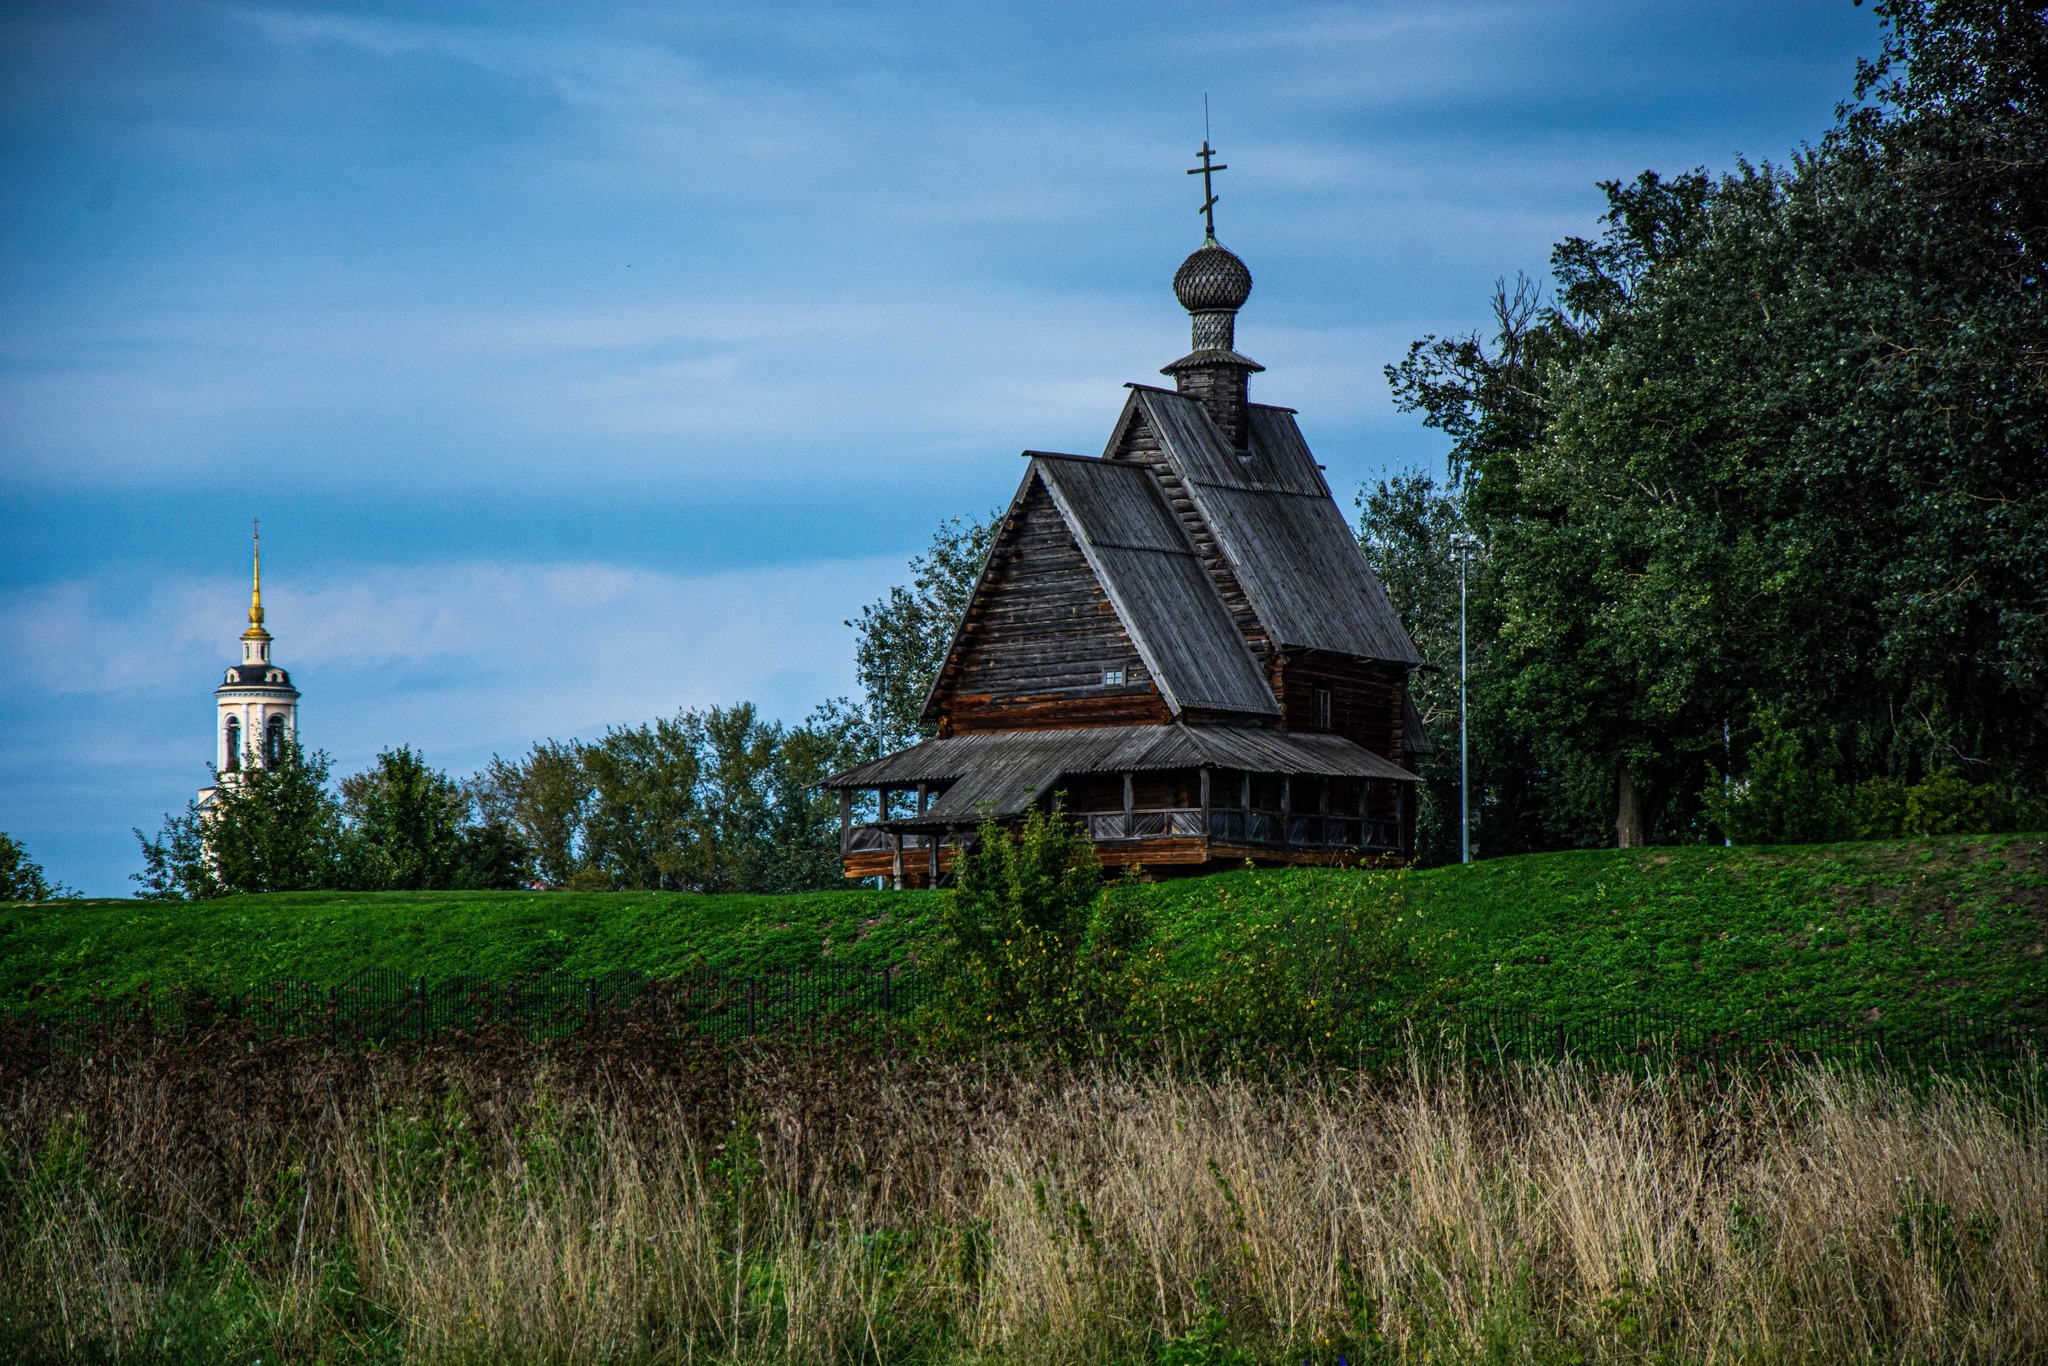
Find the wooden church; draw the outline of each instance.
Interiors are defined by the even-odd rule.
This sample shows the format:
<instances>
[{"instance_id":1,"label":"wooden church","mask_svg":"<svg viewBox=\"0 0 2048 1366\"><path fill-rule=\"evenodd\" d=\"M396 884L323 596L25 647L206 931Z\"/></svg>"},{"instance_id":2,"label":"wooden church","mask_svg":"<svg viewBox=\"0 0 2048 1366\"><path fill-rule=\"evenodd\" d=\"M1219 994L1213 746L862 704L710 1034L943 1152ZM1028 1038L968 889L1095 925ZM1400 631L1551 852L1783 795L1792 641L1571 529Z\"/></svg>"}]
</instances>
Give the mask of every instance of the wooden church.
<instances>
[{"instance_id":1,"label":"wooden church","mask_svg":"<svg viewBox=\"0 0 2048 1366\"><path fill-rule=\"evenodd\" d=\"M1134 384L1100 458L1027 450L1027 466L923 710L936 737L832 777L822 786L839 790L845 875L904 887L938 885L983 820L1011 823L1056 804L1086 826L1102 863L1163 875L1256 865L1402 863L1412 852L1417 777L1406 765L1425 745L1407 681L1420 658L1369 566L1289 409L1249 402L1248 377L1264 368L1235 350L1234 321L1253 284L1245 263L1215 241L1212 216L1208 238L1177 270L1173 289L1192 318L1193 350L1164 369L1175 390ZM852 824L852 796L875 792L877 820Z\"/></svg>"}]
</instances>

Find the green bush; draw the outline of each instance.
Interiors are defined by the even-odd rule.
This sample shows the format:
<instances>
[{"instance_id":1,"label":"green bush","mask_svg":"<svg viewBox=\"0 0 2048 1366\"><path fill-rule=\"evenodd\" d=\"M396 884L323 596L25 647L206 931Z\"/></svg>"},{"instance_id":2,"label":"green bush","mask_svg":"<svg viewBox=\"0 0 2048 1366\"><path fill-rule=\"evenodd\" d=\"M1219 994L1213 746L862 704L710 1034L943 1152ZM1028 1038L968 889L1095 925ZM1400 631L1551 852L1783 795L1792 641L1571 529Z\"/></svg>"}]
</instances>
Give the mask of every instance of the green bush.
<instances>
[{"instance_id":1,"label":"green bush","mask_svg":"<svg viewBox=\"0 0 2048 1366\"><path fill-rule=\"evenodd\" d=\"M1707 821L1736 844L1782 844L1825 843L1851 837L1854 828L1849 804L1834 772L1840 760L1831 740L1817 743L1787 728L1768 711L1757 718L1760 736L1750 751L1748 775L1731 783L1713 771L1701 796Z\"/></svg>"},{"instance_id":2,"label":"green bush","mask_svg":"<svg viewBox=\"0 0 2048 1366\"><path fill-rule=\"evenodd\" d=\"M1758 717L1759 739L1749 752L1748 775L1732 782L1713 772L1700 796L1708 824L1736 844L1796 844L1968 834L1988 834L2048 828L2048 798L2020 795L1994 784L1971 784L1952 771L1937 771L1910 785L1884 775L1846 786L1836 778L1841 759L1832 737L1800 736L1767 712Z\"/></svg>"},{"instance_id":3,"label":"green bush","mask_svg":"<svg viewBox=\"0 0 2048 1366\"><path fill-rule=\"evenodd\" d=\"M1215 899L1203 917L1216 927L1194 954L1165 910L1182 885L1146 885L1133 870L1105 887L1091 845L1065 816L1033 814L1015 836L990 823L957 865L957 887L944 894L925 968L938 984L939 995L925 1017L927 1037L955 1050L998 1044L1063 1053L1248 1050L1296 1057L1347 1051L1407 1019L1431 978L1426 940L1406 924L1402 874L1297 869L1206 883Z\"/></svg>"},{"instance_id":4,"label":"green bush","mask_svg":"<svg viewBox=\"0 0 2048 1366\"><path fill-rule=\"evenodd\" d=\"M986 1042L1040 1046L1071 1054L1087 1049L1092 1039L1119 1032L1156 973L1150 889L1128 876L1105 889L1093 848L1079 826L1061 813L1032 813L1015 836L990 821L955 865L956 886L942 895L936 937L924 966L938 982L938 995L924 1017L928 1034L943 1046L972 1048Z\"/></svg>"}]
</instances>

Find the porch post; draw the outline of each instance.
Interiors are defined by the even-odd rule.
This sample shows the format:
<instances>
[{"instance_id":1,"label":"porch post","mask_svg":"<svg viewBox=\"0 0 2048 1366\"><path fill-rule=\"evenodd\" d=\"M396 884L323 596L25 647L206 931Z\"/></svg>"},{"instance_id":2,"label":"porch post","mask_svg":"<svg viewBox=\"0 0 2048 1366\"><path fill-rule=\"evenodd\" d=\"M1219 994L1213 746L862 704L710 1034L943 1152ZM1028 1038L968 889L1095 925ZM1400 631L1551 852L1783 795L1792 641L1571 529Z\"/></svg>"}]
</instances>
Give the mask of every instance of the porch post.
<instances>
[{"instance_id":1,"label":"porch post","mask_svg":"<svg viewBox=\"0 0 2048 1366\"><path fill-rule=\"evenodd\" d=\"M891 832L893 890L903 890L903 842L901 833Z\"/></svg>"},{"instance_id":2,"label":"porch post","mask_svg":"<svg viewBox=\"0 0 2048 1366\"><path fill-rule=\"evenodd\" d=\"M1207 841L1211 834L1211 819L1210 815L1211 797L1211 770L1206 766L1199 770L1199 789L1201 813L1200 824L1202 838Z\"/></svg>"},{"instance_id":3,"label":"porch post","mask_svg":"<svg viewBox=\"0 0 2048 1366\"><path fill-rule=\"evenodd\" d=\"M843 788L839 792L839 821L840 849L843 857L846 853L850 842L851 808L852 803L851 790Z\"/></svg>"}]
</instances>

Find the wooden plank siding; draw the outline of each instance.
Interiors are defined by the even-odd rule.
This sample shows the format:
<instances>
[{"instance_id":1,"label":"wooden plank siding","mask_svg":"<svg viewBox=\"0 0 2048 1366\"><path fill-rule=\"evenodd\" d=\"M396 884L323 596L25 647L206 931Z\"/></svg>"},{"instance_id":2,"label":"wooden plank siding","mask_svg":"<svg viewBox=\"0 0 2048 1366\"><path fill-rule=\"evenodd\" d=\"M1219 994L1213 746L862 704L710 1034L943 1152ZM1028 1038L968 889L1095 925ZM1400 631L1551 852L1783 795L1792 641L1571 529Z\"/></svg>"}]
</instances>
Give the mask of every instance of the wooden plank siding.
<instances>
[{"instance_id":1,"label":"wooden plank siding","mask_svg":"<svg viewBox=\"0 0 2048 1366\"><path fill-rule=\"evenodd\" d=\"M1131 639L1042 482L1034 480L992 552L987 577L965 620L960 654L943 699L940 733L1161 723L1172 719ZM1103 684L1104 670L1124 670L1124 684Z\"/></svg>"},{"instance_id":2,"label":"wooden plank siding","mask_svg":"<svg viewBox=\"0 0 2048 1366\"><path fill-rule=\"evenodd\" d=\"M1407 671L1398 665L1311 651L1286 655L1277 661L1273 672L1275 694L1283 709L1282 729L1292 732L1310 732L1326 729L1315 724L1315 692L1322 689L1331 694L1330 730L1399 765L1406 766L1404 705L1407 695Z\"/></svg>"}]
</instances>

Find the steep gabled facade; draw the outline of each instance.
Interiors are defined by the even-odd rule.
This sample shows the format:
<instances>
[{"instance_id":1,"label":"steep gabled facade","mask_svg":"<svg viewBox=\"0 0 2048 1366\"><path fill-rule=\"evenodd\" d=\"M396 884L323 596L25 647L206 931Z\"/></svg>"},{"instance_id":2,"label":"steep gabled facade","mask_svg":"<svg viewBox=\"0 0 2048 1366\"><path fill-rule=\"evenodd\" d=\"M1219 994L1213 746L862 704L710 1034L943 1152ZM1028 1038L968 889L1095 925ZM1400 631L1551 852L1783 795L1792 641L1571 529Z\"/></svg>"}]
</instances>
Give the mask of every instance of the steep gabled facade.
<instances>
[{"instance_id":1,"label":"steep gabled facade","mask_svg":"<svg viewBox=\"0 0 2048 1366\"><path fill-rule=\"evenodd\" d=\"M827 780L842 793L842 850L848 877L881 876L899 886L938 884L982 819L1008 822L1056 802L1087 824L1102 861L1166 873L1244 864L1402 862L1412 849L1414 775L1406 767L1421 738L1406 680L1420 659L1362 555L1289 409L1250 403L1247 377L1263 367L1234 351L1234 320L1252 285L1243 263L1211 239L1181 266L1174 288L1193 318L1194 351L1166 368L1177 389L1134 385L1100 458L1027 451L1024 473L924 707L934 738ZM878 819L852 826L852 794L876 792Z\"/></svg>"}]
</instances>

